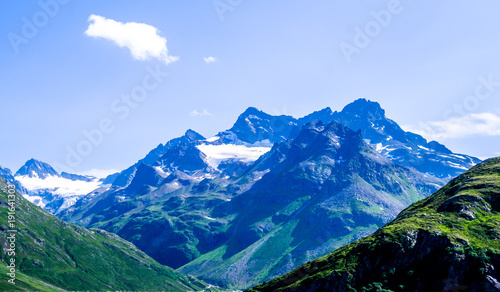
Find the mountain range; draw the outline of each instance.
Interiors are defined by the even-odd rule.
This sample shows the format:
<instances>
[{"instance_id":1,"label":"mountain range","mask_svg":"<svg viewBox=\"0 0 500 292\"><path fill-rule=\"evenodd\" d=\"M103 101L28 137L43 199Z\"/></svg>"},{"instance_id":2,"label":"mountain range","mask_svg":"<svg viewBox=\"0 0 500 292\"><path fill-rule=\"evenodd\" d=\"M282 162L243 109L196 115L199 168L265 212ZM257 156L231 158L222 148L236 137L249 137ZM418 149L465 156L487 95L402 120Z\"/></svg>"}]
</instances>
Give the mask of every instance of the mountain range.
<instances>
[{"instance_id":1,"label":"mountain range","mask_svg":"<svg viewBox=\"0 0 500 292\"><path fill-rule=\"evenodd\" d=\"M43 162L30 160L12 177L27 189L25 197L52 212L65 221L89 228L98 228L114 233L131 242L158 262L216 285L238 289L244 289L284 274L306 262L327 254L333 250L372 233L396 217L399 212L412 203L430 195L451 179L480 162L477 158L452 152L443 145L402 129L397 123L389 119L378 103L359 98L339 112L326 108L298 119L287 115L273 116L252 107L243 112L232 127L208 139L190 129L183 136L159 145L136 163L121 172L102 179L57 172Z\"/></svg>"},{"instance_id":2,"label":"mountain range","mask_svg":"<svg viewBox=\"0 0 500 292\"><path fill-rule=\"evenodd\" d=\"M420 135L403 130L398 124L385 116L385 112L377 102L370 101L362 98L357 100L346 106L339 112L326 108L298 119L286 115L278 116L272 116L251 107L241 114L232 128L217 135L222 138L222 142L228 142L248 144L265 143L271 144L284 141L297 135L302 126L313 120L321 121L326 124L337 121L355 131L361 130L364 139L377 151L398 164L413 167L422 172L444 179L448 180L462 173L481 161L471 156L454 153L441 144L435 141L429 142Z\"/></svg>"},{"instance_id":3,"label":"mountain range","mask_svg":"<svg viewBox=\"0 0 500 292\"><path fill-rule=\"evenodd\" d=\"M272 116L254 108L248 108L231 128L207 139L189 129L185 135L158 146L135 164L119 174L109 190L83 198L57 215L62 219L88 227L100 228L114 233L130 241L159 262L217 285L239 289L246 288L285 273L306 262L371 233L391 220L408 205L433 193L448 180L479 162L477 158L453 153L438 142L428 142L421 136L402 130L396 123L385 116L385 112L378 103L360 99L347 106L339 113L327 108L299 119L288 116Z\"/></svg>"},{"instance_id":4,"label":"mountain range","mask_svg":"<svg viewBox=\"0 0 500 292\"><path fill-rule=\"evenodd\" d=\"M441 189L428 198L416 202L399 214L397 218L371 235L338 249L324 257L308 263L289 273L248 290L249 292L264 291L485 291L500 291L500 158L487 160L454 179Z\"/></svg>"},{"instance_id":5,"label":"mountain range","mask_svg":"<svg viewBox=\"0 0 500 292\"><path fill-rule=\"evenodd\" d=\"M326 125L321 122L307 123L295 139L277 144L229 188L231 189L246 181L246 176L254 177L264 169L266 173L246 191L233 193L230 201L218 203L207 215L215 221L228 221L225 241L219 243L216 248L180 268L181 272L194 275L213 283L238 288L278 276L307 261L321 256L338 247L371 233L392 219L406 206L438 189L442 181L409 168L397 165L372 149L363 139L360 132L355 132L335 121Z\"/></svg>"}]
</instances>

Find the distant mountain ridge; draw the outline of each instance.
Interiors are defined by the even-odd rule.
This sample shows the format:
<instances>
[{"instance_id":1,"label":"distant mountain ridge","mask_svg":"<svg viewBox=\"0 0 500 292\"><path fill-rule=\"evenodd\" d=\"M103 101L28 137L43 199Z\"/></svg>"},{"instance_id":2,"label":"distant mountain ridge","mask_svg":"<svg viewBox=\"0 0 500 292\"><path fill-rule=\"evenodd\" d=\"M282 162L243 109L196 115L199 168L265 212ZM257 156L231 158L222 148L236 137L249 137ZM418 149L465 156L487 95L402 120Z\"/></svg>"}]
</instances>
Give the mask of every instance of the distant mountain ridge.
<instances>
[{"instance_id":1,"label":"distant mountain ridge","mask_svg":"<svg viewBox=\"0 0 500 292\"><path fill-rule=\"evenodd\" d=\"M69 180L76 181L78 180L83 181L90 182L96 179L96 177L88 175L83 175L73 174L65 172L61 172L60 176L64 178L71 179Z\"/></svg>"},{"instance_id":2,"label":"distant mountain ridge","mask_svg":"<svg viewBox=\"0 0 500 292\"><path fill-rule=\"evenodd\" d=\"M251 107L241 114L232 128L218 134L222 142L260 145L264 143L271 145L277 142L281 142L294 137L299 133L302 126L314 120L321 121L326 124L335 120L355 131L361 130L363 136L372 147L389 159L399 164L413 167L422 172L448 180L460 174L481 161L480 159L466 155L454 153L441 144L435 141L428 141L420 135L405 131L395 122L387 118L384 111L379 103L361 98L345 106L343 110L339 112L326 108L298 119L286 115L274 116L265 113L255 108Z\"/></svg>"},{"instance_id":3,"label":"distant mountain ridge","mask_svg":"<svg viewBox=\"0 0 500 292\"><path fill-rule=\"evenodd\" d=\"M156 148L152 150L143 158L133 165L119 173L113 182L113 186L118 187L126 187L132 180L138 167L141 163L152 166L158 159L167 153L167 151L173 147L178 146L184 144L188 144L197 141L204 140L205 138L193 130L189 129L184 135L178 138L173 139L164 144L159 144Z\"/></svg>"},{"instance_id":4,"label":"distant mountain ridge","mask_svg":"<svg viewBox=\"0 0 500 292\"><path fill-rule=\"evenodd\" d=\"M53 213L57 213L73 204L81 197L97 189L102 185L102 181L95 177L73 174L65 172L59 174L53 167L46 163L32 158L27 161L15 174L13 178L19 184L19 188L26 198L31 202Z\"/></svg>"},{"instance_id":5,"label":"distant mountain ridge","mask_svg":"<svg viewBox=\"0 0 500 292\"><path fill-rule=\"evenodd\" d=\"M7 168L0 166L0 177L4 178L6 181L14 185L15 186L17 191L22 194L26 194L28 192L27 191L22 185L19 181L16 180L11 170Z\"/></svg>"},{"instance_id":6,"label":"distant mountain ridge","mask_svg":"<svg viewBox=\"0 0 500 292\"><path fill-rule=\"evenodd\" d=\"M413 167L422 172L430 174L434 176L448 180L462 173L482 160L471 156L453 153L443 145L435 141L428 142L420 135L405 131L395 122L385 117L385 112L378 103L363 99L359 99L345 107L341 112L336 112L332 113L332 118L356 131L361 130L364 138L368 140L369 144L386 157L399 164Z\"/></svg>"}]
</instances>

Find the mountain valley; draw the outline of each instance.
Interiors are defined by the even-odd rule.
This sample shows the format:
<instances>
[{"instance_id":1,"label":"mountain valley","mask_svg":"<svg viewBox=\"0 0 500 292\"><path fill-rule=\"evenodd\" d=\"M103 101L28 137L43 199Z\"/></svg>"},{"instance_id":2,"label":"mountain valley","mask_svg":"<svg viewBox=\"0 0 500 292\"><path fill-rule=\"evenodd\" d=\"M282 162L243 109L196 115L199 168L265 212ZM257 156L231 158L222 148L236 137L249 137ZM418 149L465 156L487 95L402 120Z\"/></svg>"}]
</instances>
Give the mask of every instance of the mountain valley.
<instances>
[{"instance_id":1,"label":"mountain valley","mask_svg":"<svg viewBox=\"0 0 500 292\"><path fill-rule=\"evenodd\" d=\"M192 275L213 285L235 289L245 289L289 272L303 264L368 235L392 220L407 206L432 194L452 178L480 162L477 158L452 152L443 145L402 129L398 124L387 118L379 103L359 98L339 112L327 108L298 119L285 115L273 116L251 107L242 113L232 127L208 139L190 129L184 135L159 145L136 163L122 171L102 179L66 173L57 173L50 165L31 159L14 175L5 168L0 174L23 189L26 198L68 222L88 228L97 228L111 232L132 243L153 259L182 273Z\"/></svg>"}]
</instances>

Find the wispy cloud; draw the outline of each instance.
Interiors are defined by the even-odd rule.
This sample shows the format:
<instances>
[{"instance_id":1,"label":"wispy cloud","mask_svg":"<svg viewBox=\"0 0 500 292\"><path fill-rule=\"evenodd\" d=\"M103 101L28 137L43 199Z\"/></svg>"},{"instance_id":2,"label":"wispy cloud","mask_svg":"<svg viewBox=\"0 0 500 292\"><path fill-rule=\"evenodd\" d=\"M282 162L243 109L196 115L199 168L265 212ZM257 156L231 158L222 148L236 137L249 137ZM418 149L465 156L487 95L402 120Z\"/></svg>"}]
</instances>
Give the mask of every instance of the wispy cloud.
<instances>
[{"instance_id":1,"label":"wispy cloud","mask_svg":"<svg viewBox=\"0 0 500 292\"><path fill-rule=\"evenodd\" d=\"M205 109L203 109L200 113L198 110L194 109L194 110L190 112L190 115L194 117L199 116L213 116L213 114L212 114Z\"/></svg>"},{"instance_id":2,"label":"wispy cloud","mask_svg":"<svg viewBox=\"0 0 500 292\"><path fill-rule=\"evenodd\" d=\"M405 130L417 133L431 140L440 140L461 138L473 136L500 136L500 116L490 113L472 113L459 118L453 118L443 121L420 122L418 125L410 125L402 126Z\"/></svg>"},{"instance_id":3,"label":"wispy cloud","mask_svg":"<svg viewBox=\"0 0 500 292\"><path fill-rule=\"evenodd\" d=\"M203 59L206 64L210 64L216 62L218 62L218 58L211 56L207 57L204 57Z\"/></svg>"},{"instance_id":4,"label":"wispy cloud","mask_svg":"<svg viewBox=\"0 0 500 292\"><path fill-rule=\"evenodd\" d=\"M123 23L97 15L92 14L89 18L90 23L88 29L84 32L87 36L107 39L112 41L120 47L127 47L134 58L138 60L147 60L151 58L156 58L167 64L177 61L180 58L168 55L167 39L159 35L159 30L153 26L142 23L131 22Z\"/></svg>"}]
</instances>

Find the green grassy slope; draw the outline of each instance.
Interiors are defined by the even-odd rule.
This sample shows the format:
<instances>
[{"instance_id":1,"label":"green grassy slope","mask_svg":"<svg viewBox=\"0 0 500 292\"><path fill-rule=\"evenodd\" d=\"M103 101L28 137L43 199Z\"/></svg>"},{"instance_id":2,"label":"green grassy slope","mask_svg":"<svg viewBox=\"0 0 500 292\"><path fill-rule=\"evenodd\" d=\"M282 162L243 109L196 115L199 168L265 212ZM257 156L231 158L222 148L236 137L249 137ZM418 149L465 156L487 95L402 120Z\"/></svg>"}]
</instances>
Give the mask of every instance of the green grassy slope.
<instances>
[{"instance_id":1,"label":"green grassy slope","mask_svg":"<svg viewBox=\"0 0 500 292\"><path fill-rule=\"evenodd\" d=\"M344 247L340 248L326 256L310 262L283 276L257 286L248 291L500 291L500 210L500 158L494 158L479 164L450 182L444 187L429 197L413 204L398 215L396 219L373 234Z\"/></svg>"},{"instance_id":2,"label":"green grassy slope","mask_svg":"<svg viewBox=\"0 0 500 292\"><path fill-rule=\"evenodd\" d=\"M113 234L97 229L87 229L63 222L47 212L29 202L16 193L17 207L15 214L16 244L16 255L13 257L8 254L10 230L7 220L9 208L7 195L8 189L4 180L0 178L0 240L3 244L0 256L1 263L0 274L0 291L18 290L35 291L50 291L77 290L94 291L117 290L140 291L215 291L218 290L190 276L183 275L167 267L161 265L139 250L135 246ZM11 258L15 259L17 269L15 286L7 282L7 264Z\"/></svg>"},{"instance_id":3,"label":"green grassy slope","mask_svg":"<svg viewBox=\"0 0 500 292\"><path fill-rule=\"evenodd\" d=\"M60 288L27 275L21 272L17 272L16 275L15 285L9 284L7 280L11 279L7 274L10 272L6 265L2 263L0 266L0 287L1 291L69 291Z\"/></svg>"}]
</instances>

